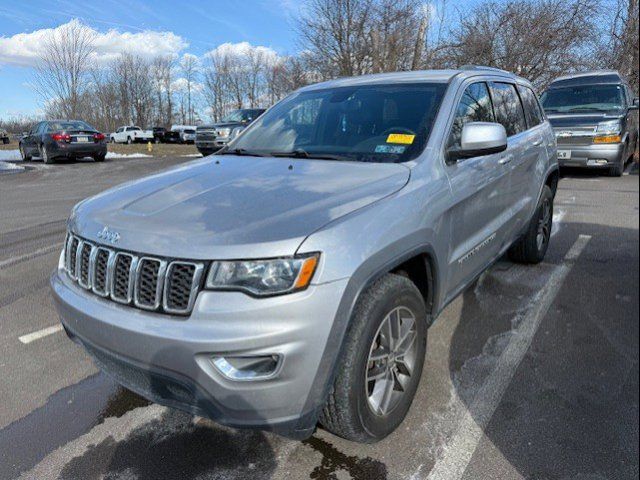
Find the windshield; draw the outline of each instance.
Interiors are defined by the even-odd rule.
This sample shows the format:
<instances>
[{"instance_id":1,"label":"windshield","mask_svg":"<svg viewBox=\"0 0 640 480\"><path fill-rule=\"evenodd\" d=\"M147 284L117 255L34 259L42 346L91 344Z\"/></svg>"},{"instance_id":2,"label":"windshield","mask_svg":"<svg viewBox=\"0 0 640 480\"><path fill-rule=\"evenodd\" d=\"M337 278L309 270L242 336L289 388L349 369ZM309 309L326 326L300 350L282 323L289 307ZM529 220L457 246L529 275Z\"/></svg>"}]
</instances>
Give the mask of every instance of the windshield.
<instances>
[{"instance_id":1,"label":"windshield","mask_svg":"<svg viewBox=\"0 0 640 480\"><path fill-rule=\"evenodd\" d=\"M49 127L51 131L59 131L82 130L96 130L90 126L86 123L82 121L70 121L68 122L50 122Z\"/></svg>"},{"instance_id":2,"label":"windshield","mask_svg":"<svg viewBox=\"0 0 640 480\"><path fill-rule=\"evenodd\" d=\"M222 118L221 122L224 123L228 123L241 122L243 118L242 111L243 110L234 110L224 117Z\"/></svg>"},{"instance_id":3,"label":"windshield","mask_svg":"<svg viewBox=\"0 0 640 480\"><path fill-rule=\"evenodd\" d=\"M580 111L608 111L614 109L621 109L623 104L622 89L621 85L587 85L579 86L550 89L543 93L541 100L546 112L560 112L562 113Z\"/></svg>"},{"instance_id":4,"label":"windshield","mask_svg":"<svg viewBox=\"0 0 640 480\"><path fill-rule=\"evenodd\" d=\"M371 162L400 162L410 160L420 154L426 144L445 89L447 84L410 84L367 85L335 88L297 93L280 102L257 120L222 153L237 153L318 158Z\"/></svg>"}]
</instances>

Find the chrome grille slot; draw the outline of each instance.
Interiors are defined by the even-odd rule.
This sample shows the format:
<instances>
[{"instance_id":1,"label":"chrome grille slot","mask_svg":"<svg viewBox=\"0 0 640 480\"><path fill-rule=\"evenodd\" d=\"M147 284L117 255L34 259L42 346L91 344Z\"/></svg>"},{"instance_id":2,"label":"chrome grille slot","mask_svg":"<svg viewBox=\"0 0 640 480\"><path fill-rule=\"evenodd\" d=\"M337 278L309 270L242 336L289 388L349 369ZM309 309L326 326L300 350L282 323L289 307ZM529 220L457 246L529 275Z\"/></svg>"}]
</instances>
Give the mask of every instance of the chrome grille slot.
<instances>
[{"instance_id":1,"label":"chrome grille slot","mask_svg":"<svg viewBox=\"0 0 640 480\"><path fill-rule=\"evenodd\" d=\"M155 310L160 306L162 291L164 274L166 270L166 262L153 258L143 257L138 262L136 274L134 302L137 307L145 309Z\"/></svg>"},{"instance_id":2,"label":"chrome grille slot","mask_svg":"<svg viewBox=\"0 0 640 480\"><path fill-rule=\"evenodd\" d=\"M164 310L173 313L184 313L190 311L193 305L198 289L203 268L202 264L188 262L174 261L169 266L167 272L163 303Z\"/></svg>"},{"instance_id":3,"label":"chrome grille slot","mask_svg":"<svg viewBox=\"0 0 640 480\"><path fill-rule=\"evenodd\" d=\"M92 288L93 292L101 296L107 296L109 293L109 262L113 254L110 250L101 247L95 248L93 264L91 271L93 275L91 281Z\"/></svg>"},{"instance_id":4,"label":"chrome grille slot","mask_svg":"<svg viewBox=\"0 0 640 480\"><path fill-rule=\"evenodd\" d=\"M115 256L111 286L111 298L116 301L122 303L130 303L132 298L133 277L132 273L135 272L135 256L122 252L118 252Z\"/></svg>"},{"instance_id":5,"label":"chrome grille slot","mask_svg":"<svg viewBox=\"0 0 640 480\"><path fill-rule=\"evenodd\" d=\"M77 258L78 268L78 282L82 288L88 289L91 287L90 282L90 263L92 250L93 246L87 242L81 242L78 248Z\"/></svg>"},{"instance_id":6,"label":"chrome grille slot","mask_svg":"<svg viewBox=\"0 0 640 480\"><path fill-rule=\"evenodd\" d=\"M188 315L193 308L200 286L205 263L182 260L169 261L161 258L142 256L100 245L96 245L72 234L68 234L65 241L64 256L64 268L70 278L83 288L101 296L122 304L129 305L142 309L181 315Z\"/></svg>"},{"instance_id":7,"label":"chrome grille slot","mask_svg":"<svg viewBox=\"0 0 640 480\"><path fill-rule=\"evenodd\" d=\"M79 244L79 239L76 237L71 237L68 243L68 247L66 260L67 264L67 271L71 278L75 280L77 279L76 265L77 255L77 251Z\"/></svg>"}]
</instances>

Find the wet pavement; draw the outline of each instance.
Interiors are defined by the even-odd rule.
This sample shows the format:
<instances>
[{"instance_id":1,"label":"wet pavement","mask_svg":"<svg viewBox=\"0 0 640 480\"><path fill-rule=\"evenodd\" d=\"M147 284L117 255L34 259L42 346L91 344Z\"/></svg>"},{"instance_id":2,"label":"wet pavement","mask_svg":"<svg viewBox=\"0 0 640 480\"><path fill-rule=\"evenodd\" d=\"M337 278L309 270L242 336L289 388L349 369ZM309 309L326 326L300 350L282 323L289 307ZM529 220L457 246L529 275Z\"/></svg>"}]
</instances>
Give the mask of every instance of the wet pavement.
<instances>
[{"instance_id":1,"label":"wet pavement","mask_svg":"<svg viewBox=\"0 0 640 480\"><path fill-rule=\"evenodd\" d=\"M308 441L292 441L267 432L229 429L210 421L153 404L122 388L97 370L83 350L58 331L24 344L19 338L58 324L46 283L56 261L64 233L64 221L74 203L109 186L185 161L181 159L144 159L56 165L51 168L35 163L24 173L0 177L0 405L0 479L261 479L265 478L362 479L456 478L473 479L622 479L638 477L638 176L631 174L618 179L571 171L561 182L556 204L554 235L546 261L537 267L525 267L501 260L448 307L429 331L427 358L421 384L406 421L390 437L375 445L355 445L319 429Z\"/></svg>"}]
</instances>

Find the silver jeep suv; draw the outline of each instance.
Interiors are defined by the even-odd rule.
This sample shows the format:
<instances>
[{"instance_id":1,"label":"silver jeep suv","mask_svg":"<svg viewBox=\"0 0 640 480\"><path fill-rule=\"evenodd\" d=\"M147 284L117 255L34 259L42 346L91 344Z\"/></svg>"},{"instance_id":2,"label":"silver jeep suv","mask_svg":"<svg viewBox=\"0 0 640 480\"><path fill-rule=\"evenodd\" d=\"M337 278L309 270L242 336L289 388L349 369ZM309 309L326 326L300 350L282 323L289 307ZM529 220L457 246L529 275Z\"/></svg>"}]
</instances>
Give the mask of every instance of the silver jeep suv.
<instances>
[{"instance_id":1,"label":"silver jeep suv","mask_svg":"<svg viewBox=\"0 0 640 480\"><path fill-rule=\"evenodd\" d=\"M506 72L476 67L463 70L392 73L335 80L302 88L275 105L217 154L113 189L77 204L69 218L66 244L51 282L58 311L68 335L87 349L99 367L130 389L158 403L208 417L226 425L267 429L296 438L309 437L318 422L333 433L358 442L373 442L386 436L404 420L418 386L425 357L427 328L447 304L506 251L518 262L539 263L549 244L558 168L554 136L529 82Z\"/></svg>"}]
</instances>

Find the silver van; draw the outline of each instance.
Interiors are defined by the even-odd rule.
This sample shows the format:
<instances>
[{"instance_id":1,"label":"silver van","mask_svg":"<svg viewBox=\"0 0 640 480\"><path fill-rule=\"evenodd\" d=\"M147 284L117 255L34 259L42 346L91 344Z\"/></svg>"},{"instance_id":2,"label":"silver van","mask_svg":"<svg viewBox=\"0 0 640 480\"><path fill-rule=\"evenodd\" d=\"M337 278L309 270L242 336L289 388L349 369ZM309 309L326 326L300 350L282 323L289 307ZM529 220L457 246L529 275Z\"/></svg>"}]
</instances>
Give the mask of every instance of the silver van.
<instances>
[{"instance_id":1,"label":"silver van","mask_svg":"<svg viewBox=\"0 0 640 480\"><path fill-rule=\"evenodd\" d=\"M79 203L70 214L66 244L50 283L65 332L92 355L99 367L126 387L158 403L208 417L228 426L268 429L299 439L311 435L318 422L331 432L354 441L375 442L399 427L413 401L425 359L427 330L443 308L507 251L515 261L534 264L543 260L549 244L558 171L555 137L529 82L504 71L477 67L461 70L403 72L339 79L302 88L276 104L216 154L112 189Z\"/></svg>"},{"instance_id":2,"label":"silver van","mask_svg":"<svg viewBox=\"0 0 640 480\"><path fill-rule=\"evenodd\" d=\"M594 71L565 76L555 79L541 96L543 106L555 132L558 148L558 157L561 166L604 169L612 176L622 176L626 161L632 157L638 146L638 112L639 98L635 96L626 80L617 71Z\"/></svg>"}]
</instances>

